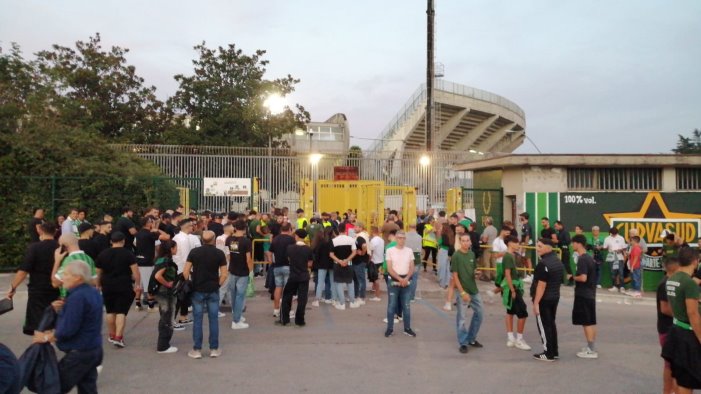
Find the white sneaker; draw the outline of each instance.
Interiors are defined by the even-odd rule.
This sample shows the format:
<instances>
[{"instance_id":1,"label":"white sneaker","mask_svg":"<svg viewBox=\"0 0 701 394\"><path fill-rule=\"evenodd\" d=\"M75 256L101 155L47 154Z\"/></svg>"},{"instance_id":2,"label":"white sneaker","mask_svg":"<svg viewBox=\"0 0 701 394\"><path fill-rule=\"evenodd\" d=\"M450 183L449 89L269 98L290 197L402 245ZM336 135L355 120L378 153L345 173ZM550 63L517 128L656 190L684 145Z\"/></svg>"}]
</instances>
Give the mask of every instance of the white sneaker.
<instances>
[{"instance_id":1,"label":"white sneaker","mask_svg":"<svg viewBox=\"0 0 701 394\"><path fill-rule=\"evenodd\" d=\"M366 301L363 299L358 299L357 302L359 302L360 305L366 305Z\"/></svg>"},{"instance_id":2,"label":"white sneaker","mask_svg":"<svg viewBox=\"0 0 701 394\"><path fill-rule=\"evenodd\" d=\"M394 320L394 324L398 324L399 323L399 319L395 317ZM384 323L388 323L388 319L386 318L384 318L383 321Z\"/></svg>"},{"instance_id":3,"label":"white sneaker","mask_svg":"<svg viewBox=\"0 0 701 394\"><path fill-rule=\"evenodd\" d=\"M315 307L319 307L320 305L319 300L315 300L312 302L312 306Z\"/></svg>"},{"instance_id":4,"label":"white sneaker","mask_svg":"<svg viewBox=\"0 0 701 394\"><path fill-rule=\"evenodd\" d=\"M351 309L355 309L360 308L361 304L362 305L359 301L355 301L350 303L350 307Z\"/></svg>"},{"instance_id":5,"label":"white sneaker","mask_svg":"<svg viewBox=\"0 0 701 394\"><path fill-rule=\"evenodd\" d=\"M597 285L596 287L597 289L601 289L603 287L601 285Z\"/></svg>"},{"instance_id":6,"label":"white sneaker","mask_svg":"<svg viewBox=\"0 0 701 394\"><path fill-rule=\"evenodd\" d=\"M178 351L178 348L176 347L171 346L167 349L162 351L157 351L158 354L169 354L174 353Z\"/></svg>"},{"instance_id":7,"label":"white sneaker","mask_svg":"<svg viewBox=\"0 0 701 394\"><path fill-rule=\"evenodd\" d=\"M373 297L369 299L370 301L375 302L380 302L381 300L381 298L377 297Z\"/></svg>"},{"instance_id":8,"label":"white sneaker","mask_svg":"<svg viewBox=\"0 0 701 394\"><path fill-rule=\"evenodd\" d=\"M323 303L328 304L333 304L334 302L334 300L327 299L323 301L325 302Z\"/></svg>"},{"instance_id":9,"label":"white sneaker","mask_svg":"<svg viewBox=\"0 0 701 394\"><path fill-rule=\"evenodd\" d=\"M345 310L346 308L345 304L335 303L334 306L337 310Z\"/></svg>"},{"instance_id":10,"label":"white sneaker","mask_svg":"<svg viewBox=\"0 0 701 394\"><path fill-rule=\"evenodd\" d=\"M216 358L220 357L222 353L220 349L212 349L210 352L210 357L212 358Z\"/></svg>"},{"instance_id":11,"label":"white sneaker","mask_svg":"<svg viewBox=\"0 0 701 394\"><path fill-rule=\"evenodd\" d=\"M103 365L98 365L96 368L98 375L101 374L101 373L103 369Z\"/></svg>"},{"instance_id":12,"label":"white sneaker","mask_svg":"<svg viewBox=\"0 0 701 394\"><path fill-rule=\"evenodd\" d=\"M515 347L518 349L527 351L532 349L531 348L523 339L522 339L517 339L515 342Z\"/></svg>"},{"instance_id":13,"label":"white sneaker","mask_svg":"<svg viewBox=\"0 0 701 394\"><path fill-rule=\"evenodd\" d=\"M280 314L280 310L278 309L274 309L273 316L273 317L278 318L279 318Z\"/></svg>"},{"instance_id":14,"label":"white sneaker","mask_svg":"<svg viewBox=\"0 0 701 394\"><path fill-rule=\"evenodd\" d=\"M249 328L249 324L239 321L238 323L234 322L232 322L231 327L232 330L236 330Z\"/></svg>"},{"instance_id":15,"label":"white sneaker","mask_svg":"<svg viewBox=\"0 0 701 394\"><path fill-rule=\"evenodd\" d=\"M510 339L507 339L506 347L511 348L515 346L515 341L516 340L508 338Z\"/></svg>"},{"instance_id":16,"label":"white sneaker","mask_svg":"<svg viewBox=\"0 0 701 394\"><path fill-rule=\"evenodd\" d=\"M528 275L524 277L522 281L525 283L529 284L532 283L533 279L533 277L532 275Z\"/></svg>"},{"instance_id":17,"label":"white sneaker","mask_svg":"<svg viewBox=\"0 0 701 394\"><path fill-rule=\"evenodd\" d=\"M450 311L452 310L452 306L450 302L446 302L443 307L442 309L446 311Z\"/></svg>"},{"instance_id":18,"label":"white sneaker","mask_svg":"<svg viewBox=\"0 0 701 394\"><path fill-rule=\"evenodd\" d=\"M618 291L618 287L617 289L615 286L610 288L607 290L610 292L616 292Z\"/></svg>"},{"instance_id":19,"label":"white sneaker","mask_svg":"<svg viewBox=\"0 0 701 394\"><path fill-rule=\"evenodd\" d=\"M296 318L295 317L295 311L290 311L290 319Z\"/></svg>"},{"instance_id":20,"label":"white sneaker","mask_svg":"<svg viewBox=\"0 0 701 394\"><path fill-rule=\"evenodd\" d=\"M586 347L576 354L578 358L593 359L597 359L598 357L598 352L592 350L587 347Z\"/></svg>"},{"instance_id":21,"label":"white sneaker","mask_svg":"<svg viewBox=\"0 0 701 394\"><path fill-rule=\"evenodd\" d=\"M190 350L188 353L188 357L195 359L201 359L202 357L201 351L197 350Z\"/></svg>"},{"instance_id":22,"label":"white sneaker","mask_svg":"<svg viewBox=\"0 0 701 394\"><path fill-rule=\"evenodd\" d=\"M218 312L218 318L222 318L222 317L226 316L226 314L222 312Z\"/></svg>"}]
</instances>

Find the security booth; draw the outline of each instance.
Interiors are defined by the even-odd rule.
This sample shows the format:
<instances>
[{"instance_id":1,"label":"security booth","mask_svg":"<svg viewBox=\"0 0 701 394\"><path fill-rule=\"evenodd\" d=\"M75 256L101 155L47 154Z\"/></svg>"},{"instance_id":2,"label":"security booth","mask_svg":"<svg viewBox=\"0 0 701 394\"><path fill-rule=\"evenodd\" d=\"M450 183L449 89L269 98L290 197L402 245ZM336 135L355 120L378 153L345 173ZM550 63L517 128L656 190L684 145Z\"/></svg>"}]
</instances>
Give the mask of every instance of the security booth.
<instances>
[{"instance_id":1,"label":"security booth","mask_svg":"<svg viewBox=\"0 0 701 394\"><path fill-rule=\"evenodd\" d=\"M629 243L629 230L637 229L639 235L649 246L643 258L642 291L654 291L662 277L661 252L663 230L675 233L691 246L697 247L701 225L701 155L507 155L492 157L462 165L458 169L474 171L475 188L501 186L505 192L502 201L505 219L518 223L518 214L528 212L535 235L542 231L541 218L547 217L552 224L559 219L571 235L575 235L575 226L581 226L587 239L592 239L592 227L599 226L603 238L607 237L609 228L616 227ZM604 262L601 271L601 283L603 287L611 286L610 263Z\"/></svg>"}]
</instances>

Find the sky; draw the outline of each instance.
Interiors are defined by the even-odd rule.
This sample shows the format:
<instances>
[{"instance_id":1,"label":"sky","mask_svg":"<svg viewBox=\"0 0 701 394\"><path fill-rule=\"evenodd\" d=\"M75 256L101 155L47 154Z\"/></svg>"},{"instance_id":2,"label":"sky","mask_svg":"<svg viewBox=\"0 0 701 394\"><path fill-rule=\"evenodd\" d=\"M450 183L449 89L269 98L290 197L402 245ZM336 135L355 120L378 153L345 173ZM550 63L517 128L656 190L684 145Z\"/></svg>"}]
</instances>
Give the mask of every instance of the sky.
<instances>
[{"instance_id":1,"label":"sky","mask_svg":"<svg viewBox=\"0 0 701 394\"><path fill-rule=\"evenodd\" d=\"M681 133L687 135L701 124L701 0L677 0L557 1L549 0L436 0L436 61L445 65L445 79L496 93L517 103L526 112L526 132L533 143L525 142L516 153L536 153L535 144L543 153L669 153ZM290 74L301 80L289 102L303 104L317 122L339 112L348 115L352 145L369 146L371 141L357 138L375 138L425 79L426 23L426 0L299 0L223 1L133 0L110 1L66 0L0 0L0 45L6 49L13 41L20 45L26 57L55 43L68 46L99 31L104 44L130 48L127 58L149 85L155 85L161 98L169 97L178 87L172 75L192 73L193 46L204 41L211 47L233 43L247 53L263 48L270 63L266 77L272 79Z\"/></svg>"}]
</instances>

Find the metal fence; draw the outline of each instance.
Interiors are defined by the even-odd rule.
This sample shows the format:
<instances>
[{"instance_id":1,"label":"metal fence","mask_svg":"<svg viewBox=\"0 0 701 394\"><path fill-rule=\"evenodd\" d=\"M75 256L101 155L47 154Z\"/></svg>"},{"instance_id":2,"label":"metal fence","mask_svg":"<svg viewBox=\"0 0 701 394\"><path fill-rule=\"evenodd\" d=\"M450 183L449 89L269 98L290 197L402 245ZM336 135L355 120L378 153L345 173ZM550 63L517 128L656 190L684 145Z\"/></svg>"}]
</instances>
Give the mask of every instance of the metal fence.
<instances>
[{"instance_id":1,"label":"metal fence","mask_svg":"<svg viewBox=\"0 0 701 394\"><path fill-rule=\"evenodd\" d=\"M426 153L415 151L404 151L401 157L393 158L385 152L374 152L359 158L352 158L342 155L325 154L317 164L313 164L307 155L298 155L288 149L155 145L114 145L117 149L132 152L157 164L167 176L174 178L177 185L201 190L201 185L179 182L178 178L200 179L205 177L260 178L261 209L265 211L275 207L298 208L300 184L303 179L322 180L332 180L334 166L355 166L359 168L360 179L382 181L391 186L416 186L419 204L437 206L444 204L447 189L454 187L472 187L472 173L468 171L458 171L454 169L456 165L467 161L467 155L459 152L438 151L429 153L430 164L422 166L418 160ZM222 197L204 197L200 191L196 205L199 209L224 210L230 201Z\"/></svg>"}]
</instances>

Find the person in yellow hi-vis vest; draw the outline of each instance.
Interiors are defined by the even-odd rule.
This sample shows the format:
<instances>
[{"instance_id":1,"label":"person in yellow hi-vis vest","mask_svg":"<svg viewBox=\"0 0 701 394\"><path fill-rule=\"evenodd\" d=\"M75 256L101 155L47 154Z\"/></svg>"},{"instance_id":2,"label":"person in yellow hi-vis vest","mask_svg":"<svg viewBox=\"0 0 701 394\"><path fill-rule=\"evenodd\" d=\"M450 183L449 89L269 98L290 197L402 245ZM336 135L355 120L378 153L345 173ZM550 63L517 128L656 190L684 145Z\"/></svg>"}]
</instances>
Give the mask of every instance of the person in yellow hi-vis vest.
<instances>
[{"instance_id":1,"label":"person in yellow hi-vis vest","mask_svg":"<svg viewBox=\"0 0 701 394\"><path fill-rule=\"evenodd\" d=\"M297 216L296 225L296 229L306 229L309 223L309 222L304 216L304 210L300 208L296 211Z\"/></svg>"},{"instance_id":2,"label":"person in yellow hi-vis vest","mask_svg":"<svg viewBox=\"0 0 701 394\"><path fill-rule=\"evenodd\" d=\"M434 225L435 219L431 216L429 216L426 222L422 236L422 245L424 252L423 264L425 273L427 270L427 263L428 259L432 254L433 267L433 271L437 273L437 251L438 243L435 229Z\"/></svg>"}]
</instances>

